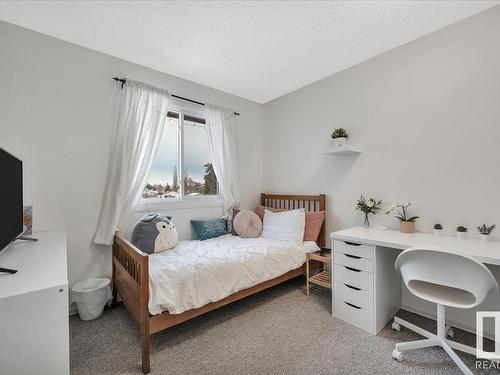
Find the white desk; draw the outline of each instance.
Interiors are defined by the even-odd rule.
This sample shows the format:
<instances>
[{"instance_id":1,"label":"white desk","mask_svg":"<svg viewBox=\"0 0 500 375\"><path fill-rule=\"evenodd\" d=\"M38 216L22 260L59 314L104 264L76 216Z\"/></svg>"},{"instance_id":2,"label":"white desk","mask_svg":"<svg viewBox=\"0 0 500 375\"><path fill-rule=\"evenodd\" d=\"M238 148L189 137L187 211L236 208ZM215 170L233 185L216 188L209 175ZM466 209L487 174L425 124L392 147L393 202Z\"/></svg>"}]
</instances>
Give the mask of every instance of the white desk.
<instances>
[{"instance_id":1,"label":"white desk","mask_svg":"<svg viewBox=\"0 0 500 375\"><path fill-rule=\"evenodd\" d=\"M413 246L430 246L447 251L465 254L474 258L486 264L500 265L500 241L492 241L488 242L477 239L459 239L455 237L443 236L438 236L426 233L414 233L412 234L402 233L396 230L383 230L372 228L355 227L331 233L331 237L337 240L358 242L368 244L403 250Z\"/></svg>"},{"instance_id":2,"label":"white desk","mask_svg":"<svg viewBox=\"0 0 500 375\"><path fill-rule=\"evenodd\" d=\"M401 305L401 288L400 275L395 271L394 262L401 251L413 246L425 246L448 252L466 254L486 264L500 265L500 241L485 242L478 239L460 239L452 237L421 233L407 234L394 230L384 230L360 227L355 227L331 233L332 247L333 251L332 264L333 273L332 278L333 289L332 298L333 314L337 317L372 333L377 334L394 315L399 309Z\"/></svg>"}]
</instances>

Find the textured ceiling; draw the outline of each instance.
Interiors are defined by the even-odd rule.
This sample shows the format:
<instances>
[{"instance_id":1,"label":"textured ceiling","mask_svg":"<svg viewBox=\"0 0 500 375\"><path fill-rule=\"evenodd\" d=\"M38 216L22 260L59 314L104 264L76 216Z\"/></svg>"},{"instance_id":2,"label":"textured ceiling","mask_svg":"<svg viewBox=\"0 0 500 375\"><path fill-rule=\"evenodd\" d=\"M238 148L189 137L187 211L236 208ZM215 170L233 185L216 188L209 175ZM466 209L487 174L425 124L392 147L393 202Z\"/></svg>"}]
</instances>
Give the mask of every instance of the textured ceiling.
<instances>
[{"instance_id":1,"label":"textured ceiling","mask_svg":"<svg viewBox=\"0 0 500 375\"><path fill-rule=\"evenodd\" d=\"M298 1L283 2L241 1L162 2L157 1L124 2L114 1L0 1L0 19L58 38L261 103L266 102L412 40L498 4L498 1L339 1L334 2Z\"/></svg>"}]
</instances>

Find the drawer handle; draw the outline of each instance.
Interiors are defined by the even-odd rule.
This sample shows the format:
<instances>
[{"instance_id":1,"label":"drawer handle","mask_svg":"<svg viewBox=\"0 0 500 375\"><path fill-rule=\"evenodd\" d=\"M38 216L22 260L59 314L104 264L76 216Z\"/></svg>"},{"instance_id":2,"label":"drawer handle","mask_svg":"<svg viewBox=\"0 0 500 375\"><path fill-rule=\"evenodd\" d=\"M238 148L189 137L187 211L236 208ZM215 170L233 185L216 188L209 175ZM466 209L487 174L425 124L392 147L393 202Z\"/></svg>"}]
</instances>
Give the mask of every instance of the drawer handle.
<instances>
[{"instance_id":1,"label":"drawer handle","mask_svg":"<svg viewBox=\"0 0 500 375\"><path fill-rule=\"evenodd\" d=\"M359 256L357 256L349 254L343 254L346 256L353 259L361 259L361 257Z\"/></svg>"},{"instance_id":2,"label":"drawer handle","mask_svg":"<svg viewBox=\"0 0 500 375\"><path fill-rule=\"evenodd\" d=\"M361 288L358 288L344 283L345 286L349 288L357 291L361 290Z\"/></svg>"},{"instance_id":3,"label":"drawer handle","mask_svg":"<svg viewBox=\"0 0 500 375\"><path fill-rule=\"evenodd\" d=\"M352 242L344 241L345 244L352 246L361 246L361 244Z\"/></svg>"},{"instance_id":4,"label":"drawer handle","mask_svg":"<svg viewBox=\"0 0 500 375\"><path fill-rule=\"evenodd\" d=\"M344 266L346 269L354 272L360 272L362 271L351 267L345 266Z\"/></svg>"},{"instance_id":5,"label":"drawer handle","mask_svg":"<svg viewBox=\"0 0 500 375\"><path fill-rule=\"evenodd\" d=\"M350 303L344 301L344 303L351 307L359 310L360 309L362 308L360 307L359 307Z\"/></svg>"}]
</instances>

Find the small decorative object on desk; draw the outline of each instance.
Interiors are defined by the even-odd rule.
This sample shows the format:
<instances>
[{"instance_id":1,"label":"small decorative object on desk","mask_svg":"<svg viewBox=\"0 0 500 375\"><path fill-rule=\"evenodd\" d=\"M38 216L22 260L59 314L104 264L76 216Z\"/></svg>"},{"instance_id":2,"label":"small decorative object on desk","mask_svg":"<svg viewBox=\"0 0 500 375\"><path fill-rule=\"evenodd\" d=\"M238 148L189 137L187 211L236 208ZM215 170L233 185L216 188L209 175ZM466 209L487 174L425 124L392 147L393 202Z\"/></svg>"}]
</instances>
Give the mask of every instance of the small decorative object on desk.
<instances>
[{"instance_id":1,"label":"small decorative object on desk","mask_svg":"<svg viewBox=\"0 0 500 375\"><path fill-rule=\"evenodd\" d=\"M457 233L457 237L461 239L465 239L467 238L467 234L468 230L466 227L462 226L458 226L456 229Z\"/></svg>"},{"instance_id":2,"label":"small decorative object on desk","mask_svg":"<svg viewBox=\"0 0 500 375\"><path fill-rule=\"evenodd\" d=\"M33 207L31 206L24 206L23 209L23 235L30 235L32 234L33 214Z\"/></svg>"},{"instance_id":3,"label":"small decorative object on desk","mask_svg":"<svg viewBox=\"0 0 500 375\"><path fill-rule=\"evenodd\" d=\"M405 233L415 233L415 222L420 216L408 216L408 209L412 204L412 202L402 202L398 204L396 203L389 206L385 214L390 214L395 210L399 209L398 213L395 217L400 220L400 232Z\"/></svg>"},{"instance_id":4,"label":"small decorative object on desk","mask_svg":"<svg viewBox=\"0 0 500 375\"><path fill-rule=\"evenodd\" d=\"M496 225L487 226L486 224L482 224L482 225L477 227L478 231L479 231L481 240L485 241L489 241L491 238L491 232L495 229Z\"/></svg>"},{"instance_id":5,"label":"small decorative object on desk","mask_svg":"<svg viewBox=\"0 0 500 375\"><path fill-rule=\"evenodd\" d=\"M433 228L434 230L434 234L438 236L440 236L442 235L444 231L443 227L440 223L436 223Z\"/></svg>"},{"instance_id":6,"label":"small decorative object on desk","mask_svg":"<svg viewBox=\"0 0 500 375\"><path fill-rule=\"evenodd\" d=\"M335 129L331 136L333 138L334 146L343 147L346 143L348 138L348 134L346 130L343 128L338 128L336 129Z\"/></svg>"},{"instance_id":7,"label":"small decorative object on desk","mask_svg":"<svg viewBox=\"0 0 500 375\"><path fill-rule=\"evenodd\" d=\"M365 217L364 223L365 227L369 227L370 226L369 219L369 214L373 214L375 215L377 210L379 210L382 203L382 201L371 198L367 200L362 196L361 196L356 205L356 210L360 211L364 213Z\"/></svg>"}]
</instances>

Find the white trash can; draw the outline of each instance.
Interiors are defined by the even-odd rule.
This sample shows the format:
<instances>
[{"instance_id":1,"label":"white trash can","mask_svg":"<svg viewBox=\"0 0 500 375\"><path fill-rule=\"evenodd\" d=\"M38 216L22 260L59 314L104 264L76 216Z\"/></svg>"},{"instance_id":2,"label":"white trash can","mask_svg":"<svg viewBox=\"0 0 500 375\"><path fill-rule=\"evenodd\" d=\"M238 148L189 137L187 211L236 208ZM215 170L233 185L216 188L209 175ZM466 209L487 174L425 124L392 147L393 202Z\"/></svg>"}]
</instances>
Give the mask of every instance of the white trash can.
<instances>
[{"instance_id":1,"label":"white trash can","mask_svg":"<svg viewBox=\"0 0 500 375\"><path fill-rule=\"evenodd\" d=\"M73 285L71 289L71 302L76 303L80 318L83 320L92 320L102 315L105 306L112 298L110 283L110 280L106 278L95 278L81 281Z\"/></svg>"}]
</instances>

